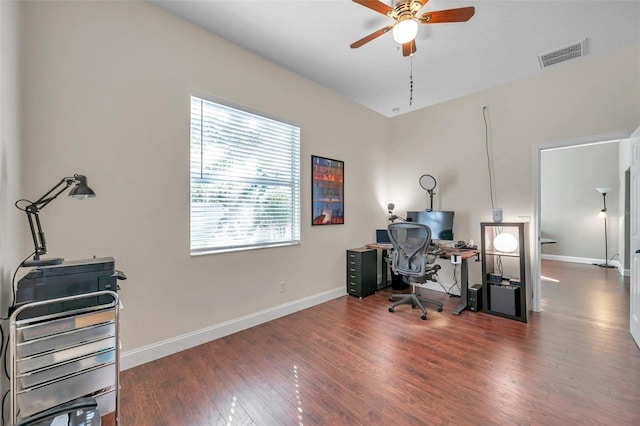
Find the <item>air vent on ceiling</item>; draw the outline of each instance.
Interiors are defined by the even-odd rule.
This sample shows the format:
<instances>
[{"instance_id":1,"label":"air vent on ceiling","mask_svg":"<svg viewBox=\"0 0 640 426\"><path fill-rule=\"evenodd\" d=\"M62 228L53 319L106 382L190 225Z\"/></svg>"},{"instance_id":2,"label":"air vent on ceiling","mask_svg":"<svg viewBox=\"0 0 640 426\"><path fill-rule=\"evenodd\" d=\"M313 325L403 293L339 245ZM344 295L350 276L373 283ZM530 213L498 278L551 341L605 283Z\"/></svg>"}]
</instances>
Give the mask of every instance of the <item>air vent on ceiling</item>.
<instances>
[{"instance_id":1,"label":"air vent on ceiling","mask_svg":"<svg viewBox=\"0 0 640 426\"><path fill-rule=\"evenodd\" d=\"M541 68L545 68L555 64L586 55L587 39L584 39L565 47L560 48L555 50L538 56L539 61Z\"/></svg>"}]
</instances>

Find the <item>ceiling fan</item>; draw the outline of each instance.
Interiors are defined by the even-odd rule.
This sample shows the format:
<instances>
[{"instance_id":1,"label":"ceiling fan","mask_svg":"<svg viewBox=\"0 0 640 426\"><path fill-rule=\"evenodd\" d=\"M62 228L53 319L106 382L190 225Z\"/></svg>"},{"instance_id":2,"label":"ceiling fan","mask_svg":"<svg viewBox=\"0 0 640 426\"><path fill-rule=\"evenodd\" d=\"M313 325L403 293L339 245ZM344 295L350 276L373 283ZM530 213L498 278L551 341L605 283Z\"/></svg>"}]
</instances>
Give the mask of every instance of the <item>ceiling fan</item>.
<instances>
[{"instance_id":1,"label":"ceiling fan","mask_svg":"<svg viewBox=\"0 0 640 426\"><path fill-rule=\"evenodd\" d=\"M350 45L351 48L357 48L392 30L394 39L397 43L402 45L403 56L409 56L416 52L416 47L415 38L417 34L419 24L447 23L456 22L466 22L475 14L475 7L467 7L436 11L426 12L418 16L418 12L422 9L429 0L393 0L394 7L388 5L377 0L353 0L354 2L394 19L394 23L374 32Z\"/></svg>"}]
</instances>

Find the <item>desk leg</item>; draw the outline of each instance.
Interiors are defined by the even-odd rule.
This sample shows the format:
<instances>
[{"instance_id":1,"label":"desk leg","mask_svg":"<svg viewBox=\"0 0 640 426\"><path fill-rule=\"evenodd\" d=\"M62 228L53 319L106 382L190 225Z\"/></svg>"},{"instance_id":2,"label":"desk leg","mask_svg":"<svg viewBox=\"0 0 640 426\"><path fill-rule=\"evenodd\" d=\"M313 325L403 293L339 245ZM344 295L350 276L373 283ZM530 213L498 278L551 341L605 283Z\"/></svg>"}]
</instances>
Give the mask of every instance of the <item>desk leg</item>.
<instances>
[{"instance_id":1,"label":"desk leg","mask_svg":"<svg viewBox=\"0 0 640 426\"><path fill-rule=\"evenodd\" d=\"M388 269L389 265L386 261L387 254L387 250L383 249L381 252L381 262L382 266L381 273L381 278L382 282L381 284L381 288L386 288L388 285Z\"/></svg>"},{"instance_id":2,"label":"desk leg","mask_svg":"<svg viewBox=\"0 0 640 426\"><path fill-rule=\"evenodd\" d=\"M453 314L458 315L467 308L468 302L468 266L467 259L462 259L461 268L461 300L457 307L452 311Z\"/></svg>"}]
</instances>

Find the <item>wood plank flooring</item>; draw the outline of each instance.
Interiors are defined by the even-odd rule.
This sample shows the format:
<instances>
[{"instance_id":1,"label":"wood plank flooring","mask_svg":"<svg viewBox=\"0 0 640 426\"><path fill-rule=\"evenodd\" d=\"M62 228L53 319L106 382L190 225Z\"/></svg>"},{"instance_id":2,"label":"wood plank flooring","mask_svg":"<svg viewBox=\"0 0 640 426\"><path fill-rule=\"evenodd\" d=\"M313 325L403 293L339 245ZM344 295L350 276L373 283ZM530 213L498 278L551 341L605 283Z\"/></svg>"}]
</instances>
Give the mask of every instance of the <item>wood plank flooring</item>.
<instances>
[{"instance_id":1,"label":"wood plank flooring","mask_svg":"<svg viewBox=\"0 0 640 426\"><path fill-rule=\"evenodd\" d=\"M360 300L349 295L123 372L121 376L121 425L502 425L640 425L640 351L629 335L629 282L613 270L595 266L544 261L542 275L560 282L543 281L543 312L534 313L527 324L467 310L457 317L450 312L460 300L437 292L422 290L425 295L443 301L444 312L430 311L427 321L420 320L419 312L406 305L388 313L390 288ZM112 416L105 418L103 424L114 424Z\"/></svg>"}]
</instances>

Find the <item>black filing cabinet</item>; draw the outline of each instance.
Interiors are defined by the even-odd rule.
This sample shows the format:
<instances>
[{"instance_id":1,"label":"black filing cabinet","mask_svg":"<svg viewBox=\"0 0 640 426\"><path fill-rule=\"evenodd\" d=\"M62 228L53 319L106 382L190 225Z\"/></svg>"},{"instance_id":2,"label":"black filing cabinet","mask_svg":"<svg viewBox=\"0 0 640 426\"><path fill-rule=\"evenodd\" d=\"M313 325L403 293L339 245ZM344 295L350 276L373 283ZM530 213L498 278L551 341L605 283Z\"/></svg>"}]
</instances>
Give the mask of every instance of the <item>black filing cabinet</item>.
<instances>
[{"instance_id":1,"label":"black filing cabinet","mask_svg":"<svg viewBox=\"0 0 640 426\"><path fill-rule=\"evenodd\" d=\"M360 298L370 295L376 292L377 288L377 253L375 249L361 248L347 249L346 256L346 263L347 293Z\"/></svg>"}]
</instances>

